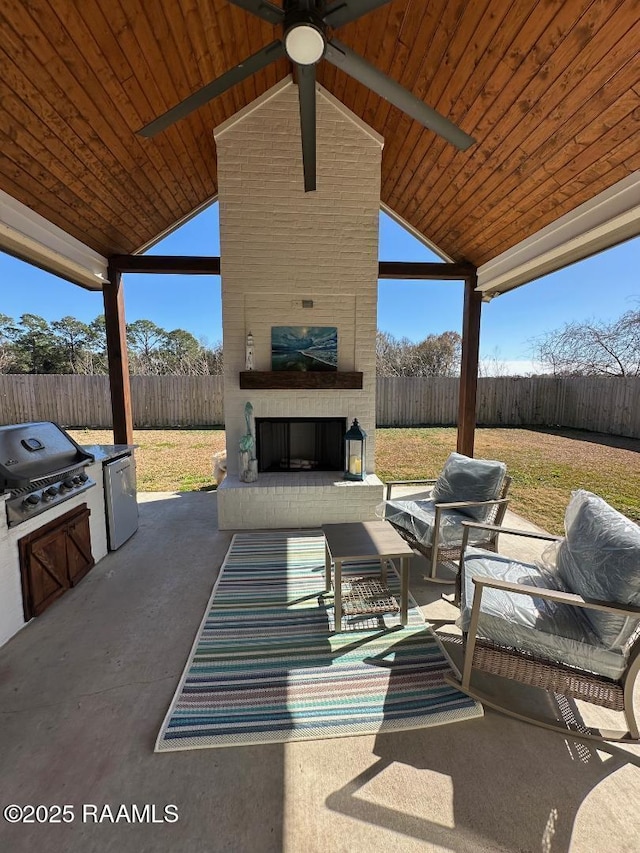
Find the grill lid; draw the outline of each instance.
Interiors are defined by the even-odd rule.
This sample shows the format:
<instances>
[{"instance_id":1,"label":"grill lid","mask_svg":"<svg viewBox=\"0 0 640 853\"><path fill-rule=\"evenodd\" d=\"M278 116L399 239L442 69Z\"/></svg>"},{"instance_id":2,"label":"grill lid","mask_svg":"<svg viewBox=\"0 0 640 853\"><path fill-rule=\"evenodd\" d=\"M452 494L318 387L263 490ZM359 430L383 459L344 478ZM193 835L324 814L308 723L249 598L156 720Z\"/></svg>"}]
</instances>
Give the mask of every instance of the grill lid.
<instances>
[{"instance_id":1,"label":"grill lid","mask_svg":"<svg viewBox=\"0 0 640 853\"><path fill-rule=\"evenodd\" d=\"M94 462L94 456L86 452L59 426L53 422L32 422L23 424L0 427L0 492L10 489L26 488L34 481L71 467Z\"/></svg>"}]
</instances>

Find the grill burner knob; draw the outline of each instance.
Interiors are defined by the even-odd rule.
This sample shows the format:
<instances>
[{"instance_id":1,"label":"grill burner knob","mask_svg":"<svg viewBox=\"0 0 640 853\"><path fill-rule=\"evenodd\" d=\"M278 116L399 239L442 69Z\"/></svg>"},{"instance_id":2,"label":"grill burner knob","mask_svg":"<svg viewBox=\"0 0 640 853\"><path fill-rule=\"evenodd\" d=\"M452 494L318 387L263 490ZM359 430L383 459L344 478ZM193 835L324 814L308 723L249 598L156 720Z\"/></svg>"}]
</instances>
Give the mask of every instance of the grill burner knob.
<instances>
[{"instance_id":1,"label":"grill burner knob","mask_svg":"<svg viewBox=\"0 0 640 853\"><path fill-rule=\"evenodd\" d=\"M83 472L78 475L80 481L84 483L85 482L89 479L88 475L87 474Z\"/></svg>"},{"instance_id":2,"label":"grill burner knob","mask_svg":"<svg viewBox=\"0 0 640 853\"><path fill-rule=\"evenodd\" d=\"M36 494L31 494L23 501L23 505L27 508L31 508L36 505L40 502L40 497Z\"/></svg>"},{"instance_id":3,"label":"grill burner knob","mask_svg":"<svg viewBox=\"0 0 640 853\"><path fill-rule=\"evenodd\" d=\"M72 478L68 478L63 481L61 488L64 488L65 490L69 490L73 488L75 484Z\"/></svg>"},{"instance_id":4,"label":"grill burner knob","mask_svg":"<svg viewBox=\"0 0 640 853\"><path fill-rule=\"evenodd\" d=\"M58 488L54 486L49 486L46 490L45 494L51 497L52 498L58 494L59 490Z\"/></svg>"},{"instance_id":5,"label":"grill burner knob","mask_svg":"<svg viewBox=\"0 0 640 853\"><path fill-rule=\"evenodd\" d=\"M76 485L80 485L82 482L80 476L74 476L73 479L73 484Z\"/></svg>"}]
</instances>

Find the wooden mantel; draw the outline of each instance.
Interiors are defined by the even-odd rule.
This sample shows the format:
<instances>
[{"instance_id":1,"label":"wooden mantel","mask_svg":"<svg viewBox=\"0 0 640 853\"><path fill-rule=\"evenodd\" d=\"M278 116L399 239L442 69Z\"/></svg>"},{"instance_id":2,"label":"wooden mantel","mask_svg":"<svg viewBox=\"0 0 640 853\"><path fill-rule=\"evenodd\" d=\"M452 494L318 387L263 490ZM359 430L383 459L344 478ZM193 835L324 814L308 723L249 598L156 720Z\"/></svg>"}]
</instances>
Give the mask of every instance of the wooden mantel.
<instances>
[{"instance_id":1,"label":"wooden mantel","mask_svg":"<svg viewBox=\"0 0 640 853\"><path fill-rule=\"evenodd\" d=\"M240 389L267 390L284 390L307 389L325 390L336 389L350 389L361 390L363 386L363 372L316 371L243 371L239 373Z\"/></svg>"}]
</instances>

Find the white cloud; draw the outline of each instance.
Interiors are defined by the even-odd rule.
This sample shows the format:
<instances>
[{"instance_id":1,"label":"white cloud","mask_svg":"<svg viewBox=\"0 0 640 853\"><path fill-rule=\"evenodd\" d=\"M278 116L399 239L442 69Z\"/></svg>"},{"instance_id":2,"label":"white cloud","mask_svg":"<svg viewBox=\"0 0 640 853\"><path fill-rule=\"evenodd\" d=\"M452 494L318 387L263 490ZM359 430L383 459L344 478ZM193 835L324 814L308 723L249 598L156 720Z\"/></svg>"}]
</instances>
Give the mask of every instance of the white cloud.
<instances>
[{"instance_id":1,"label":"white cloud","mask_svg":"<svg viewBox=\"0 0 640 853\"><path fill-rule=\"evenodd\" d=\"M532 374L542 374L550 372L547 368L539 362L531 359L511 360L503 359L499 357L490 356L480 358L480 375L485 377L496 376L526 376Z\"/></svg>"}]
</instances>

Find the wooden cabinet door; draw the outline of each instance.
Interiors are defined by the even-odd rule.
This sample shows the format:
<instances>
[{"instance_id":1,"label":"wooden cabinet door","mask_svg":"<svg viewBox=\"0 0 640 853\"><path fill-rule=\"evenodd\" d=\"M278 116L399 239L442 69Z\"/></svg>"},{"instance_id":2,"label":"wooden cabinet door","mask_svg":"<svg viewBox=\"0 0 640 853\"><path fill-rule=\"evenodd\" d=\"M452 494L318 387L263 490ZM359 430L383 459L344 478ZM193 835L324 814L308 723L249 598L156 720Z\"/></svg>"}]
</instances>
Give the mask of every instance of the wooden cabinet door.
<instances>
[{"instance_id":1,"label":"wooden cabinet door","mask_svg":"<svg viewBox=\"0 0 640 853\"><path fill-rule=\"evenodd\" d=\"M26 619L39 615L57 598L63 594L70 586L67 569L67 547L65 526L36 537L25 544L24 551L23 578L23 588L24 610Z\"/></svg>"},{"instance_id":2,"label":"wooden cabinet door","mask_svg":"<svg viewBox=\"0 0 640 853\"><path fill-rule=\"evenodd\" d=\"M40 615L52 602L72 586L76 585L94 564L91 548L89 519L90 511L85 503L18 541L19 546L25 620Z\"/></svg>"},{"instance_id":3,"label":"wooden cabinet door","mask_svg":"<svg viewBox=\"0 0 640 853\"><path fill-rule=\"evenodd\" d=\"M81 580L94 565L94 561L91 550L89 519L90 512L86 507L83 512L69 521L67 525L67 540L66 538L68 576L70 585L74 586Z\"/></svg>"}]
</instances>

